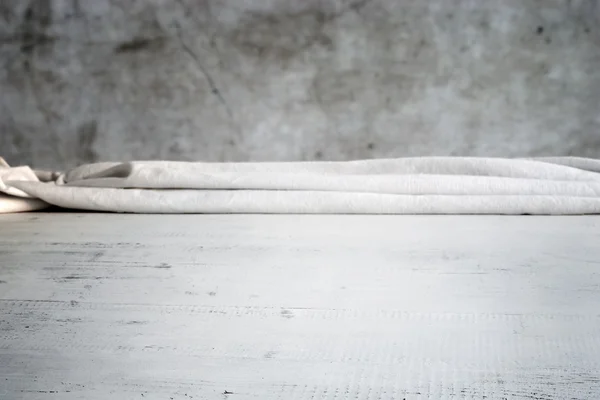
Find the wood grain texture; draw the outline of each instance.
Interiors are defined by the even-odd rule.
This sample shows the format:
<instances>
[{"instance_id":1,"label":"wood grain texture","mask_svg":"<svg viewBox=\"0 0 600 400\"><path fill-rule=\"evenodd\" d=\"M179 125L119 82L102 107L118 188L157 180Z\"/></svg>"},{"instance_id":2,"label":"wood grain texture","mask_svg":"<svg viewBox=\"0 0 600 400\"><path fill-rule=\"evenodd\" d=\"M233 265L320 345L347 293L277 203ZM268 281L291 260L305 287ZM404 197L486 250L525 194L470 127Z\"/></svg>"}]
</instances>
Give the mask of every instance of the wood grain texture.
<instances>
[{"instance_id":1,"label":"wood grain texture","mask_svg":"<svg viewBox=\"0 0 600 400\"><path fill-rule=\"evenodd\" d=\"M60 213L0 215L0 399L285 399L362 400L417 399L600 399L600 217L394 216L129 215Z\"/></svg>"}]
</instances>

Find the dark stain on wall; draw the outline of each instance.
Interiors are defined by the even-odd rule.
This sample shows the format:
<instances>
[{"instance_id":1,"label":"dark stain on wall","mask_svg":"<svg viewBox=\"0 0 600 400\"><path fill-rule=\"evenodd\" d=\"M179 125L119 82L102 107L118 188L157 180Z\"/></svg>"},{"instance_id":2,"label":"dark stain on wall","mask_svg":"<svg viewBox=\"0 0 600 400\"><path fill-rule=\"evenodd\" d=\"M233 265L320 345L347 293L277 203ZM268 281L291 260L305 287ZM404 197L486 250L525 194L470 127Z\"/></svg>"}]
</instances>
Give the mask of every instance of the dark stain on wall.
<instances>
[{"instance_id":1,"label":"dark stain on wall","mask_svg":"<svg viewBox=\"0 0 600 400\"><path fill-rule=\"evenodd\" d=\"M163 38L148 38L138 37L131 40L120 43L113 51L117 54L132 53L136 53L142 51L154 50L158 47L163 44L164 41Z\"/></svg>"},{"instance_id":2,"label":"dark stain on wall","mask_svg":"<svg viewBox=\"0 0 600 400\"><path fill-rule=\"evenodd\" d=\"M239 25L229 36L230 42L244 53L249 56L270 62L277 61L287 61L312 46L320 46L329 50L333 50L334 44L333 40L326 34L325 29L327 22L331 20L332 16L318 9L294 13L274 14L261 14L257 13L251 14L240 21Z\"/></svg>"},{"instance_id":3,"label":"dark stain on wall","mask_svg":"<svg viewBox=\"0 0 600 400\"><path fill-rule=\"evenodd\" d=\"M77 154L80 160L84 162L94 162L98 160L98 155L94 149L94 145L98 135L98 126L97 121L93 120L84 123L79 126L77 130Z\"/></svg>"},{"instance_id":4,"label":"dark stain on wall","mask_svg":"<svg viewBox=\"0 0 600 400\"><path fill-rule=\"evenodd\" d=\"M13 10L12 10L10 5L9 4L5 4L5 2L0 2L0 18L2 18L3 19L5 23L9 23L12 19L14 16Z\"/></svg>"},{"instance_id":5,"label":"dark stain on wall","mask_svg":"<svg viewBox=\"0 0 600 400\"><path fill-rule=\"evenodd\" d=\"M52 23L52 0L34 0L30 2L23 15L19 31L21 44L21 52L27 55L31 55L35 47L51 44L57 39L47 33L49 27Z\"/></svg>"}]
</instances>

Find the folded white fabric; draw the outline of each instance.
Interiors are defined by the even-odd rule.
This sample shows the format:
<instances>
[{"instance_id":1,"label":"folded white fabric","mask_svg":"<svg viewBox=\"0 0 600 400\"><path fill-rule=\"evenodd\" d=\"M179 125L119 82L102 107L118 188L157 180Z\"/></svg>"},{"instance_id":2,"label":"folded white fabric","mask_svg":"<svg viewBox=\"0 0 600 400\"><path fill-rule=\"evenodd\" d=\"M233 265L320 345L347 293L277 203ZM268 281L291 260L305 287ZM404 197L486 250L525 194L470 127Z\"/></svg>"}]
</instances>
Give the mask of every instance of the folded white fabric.
<instances>
[{"instance_id":1,"label":"folded white fabric","mask_svg":"<svg viewBox=\"0 0 600 400\"><path fill-rule=\"evenodd\" d=\"M10 189L61 207L86 210L139 213L328 213L351 214L528 214L552 215L600 214L600 160L567 157L527 159L441 157L423 157L334 162L232 163L211 163L155 161L119 163L100 163L84 165L59 175L51 182L29 179L3 180Z\"/></svg>"},{"instance_id":2,"label":"folded white fabric","mask_svg":"<svg viewBox=\"0 0 600 400\"><path fill-rule=\"evenodd\" d=\"M8 185L4 182L11 181L25 181L40 182L35 173L28 167L10 167L2 157L0 157L0 213L8 213L32 211L43 209L49 206L47 203L16 188Z\"/></svg>"}]
</instances>

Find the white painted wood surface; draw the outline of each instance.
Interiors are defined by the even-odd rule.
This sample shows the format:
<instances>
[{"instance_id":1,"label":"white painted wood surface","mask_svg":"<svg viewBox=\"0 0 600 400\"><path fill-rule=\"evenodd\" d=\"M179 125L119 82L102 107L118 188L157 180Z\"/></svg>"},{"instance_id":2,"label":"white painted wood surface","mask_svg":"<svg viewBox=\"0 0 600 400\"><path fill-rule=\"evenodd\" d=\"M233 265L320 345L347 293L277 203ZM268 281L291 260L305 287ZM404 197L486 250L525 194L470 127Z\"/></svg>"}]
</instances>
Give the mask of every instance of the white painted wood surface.
<instances>
[{"instance_id":1,"label":"white painted wood surface","mask_svg":"<svg viewBox=\"0 0 600 400\"><path fill-rule=\"evenodd\" d=\"M177 215L173 216L57 213L0 215L0 399L292 399L600 399L600 217L394 216Z\"/></svg>"}]
</instances>

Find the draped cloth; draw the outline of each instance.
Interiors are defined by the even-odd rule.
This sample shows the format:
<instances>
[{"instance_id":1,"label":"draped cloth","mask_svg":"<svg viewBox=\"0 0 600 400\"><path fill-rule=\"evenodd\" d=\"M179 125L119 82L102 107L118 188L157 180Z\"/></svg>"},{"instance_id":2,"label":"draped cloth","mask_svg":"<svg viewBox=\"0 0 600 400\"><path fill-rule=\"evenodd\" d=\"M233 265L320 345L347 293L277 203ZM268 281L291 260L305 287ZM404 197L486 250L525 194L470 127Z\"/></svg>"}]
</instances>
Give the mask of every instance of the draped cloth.
<instances>
[{"instance_id":1,"label":"draped cloth","mask_svg":"<svg viewBox=\"0 0 600 400\"><path fill-rule=\"evenodd\" d=\"M378 159L338 162L288 162L222 163L155 161L113 162L86 164L64 172L36 170L26 166L11 167L0 158L0 213L42 210L50 205L78 210L136 213L259 213L356 214L458 214L557 215L600 214L600 160L586 158L564 157L523 159L462 157L416 157L412 158Z\"/></svg>"}]
</instances>

